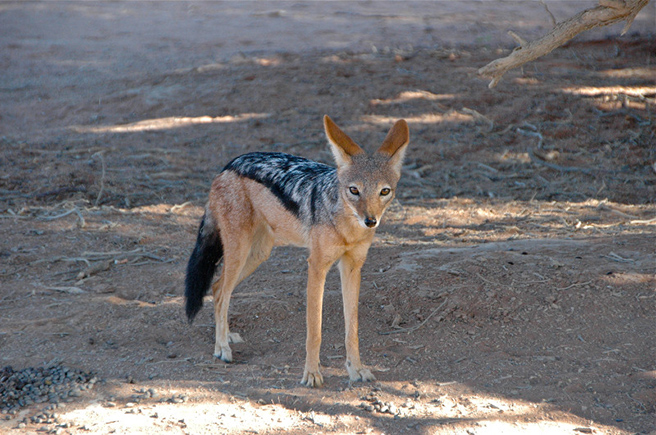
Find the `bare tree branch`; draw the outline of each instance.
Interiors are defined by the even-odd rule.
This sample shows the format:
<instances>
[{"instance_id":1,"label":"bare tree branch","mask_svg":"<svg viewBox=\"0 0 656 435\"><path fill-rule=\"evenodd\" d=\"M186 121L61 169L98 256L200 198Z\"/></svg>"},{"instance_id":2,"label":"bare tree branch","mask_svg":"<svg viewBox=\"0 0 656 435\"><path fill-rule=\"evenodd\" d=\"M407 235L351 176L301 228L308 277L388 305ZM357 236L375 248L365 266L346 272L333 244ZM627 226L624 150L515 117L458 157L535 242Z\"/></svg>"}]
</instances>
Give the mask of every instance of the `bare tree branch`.
<instances>
[{"instance_id":1,"label":"bare tree branch","mask_svg":"<svg viewBox=\"0 0 656 435\"><path fill-rule=\"evenodd\" d=\"M492 88L497 85L503 75L508 71L547 54L582 32L598 27L602 27L622 21L627 21L622 33L626 33L639 11L648 4L650 0L599 0L599 6L585 10L574 16L560 23L556 24L550 32L535 41L526 42L520 37L514 33L508 32L520 45L507 57L495 60L478 70L479 75L492 78L488 87Z\"/></svg>"}]
</instances>

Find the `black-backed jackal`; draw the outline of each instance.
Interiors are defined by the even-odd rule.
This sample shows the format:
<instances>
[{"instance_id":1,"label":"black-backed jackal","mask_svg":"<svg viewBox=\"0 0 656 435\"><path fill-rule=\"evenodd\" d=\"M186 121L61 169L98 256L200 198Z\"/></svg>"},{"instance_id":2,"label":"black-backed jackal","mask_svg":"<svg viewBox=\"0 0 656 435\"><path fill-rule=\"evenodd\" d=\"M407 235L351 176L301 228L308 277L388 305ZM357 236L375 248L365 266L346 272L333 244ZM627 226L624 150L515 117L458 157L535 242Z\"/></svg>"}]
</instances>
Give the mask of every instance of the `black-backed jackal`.
<instances>
[{"instance_id":1,"label":"black-backed jackal","mask_svg":"<svg viewBox=\"0 0 656 435\"><path fill-rule=\"evenodd\" d=\"M368 154L340 129L329 117L324 116L324 129L338 168L283 153L249 153L233 159L213 181L195 247L188 263L186 279L186 313L190 321L195 317L211 284L218 262L223 259L222 271L219 280L212 286L216 327L215 356L228 363L233 359L229 343L228 310L230 297L235 287L268 258L273 246L292 245L308 247L307 318L306 359L302 383L311 387L320 387L323 383L319 362L324 285L327 273L335 261L339 260L345 323L346 367L351 380L369 381L376 378L360 362L358 332L358 304L362 266L383 213L393 200L409 138L407 122L398 120L390 130L380 148L372 154Z\"/></svg>"}]
</instances>

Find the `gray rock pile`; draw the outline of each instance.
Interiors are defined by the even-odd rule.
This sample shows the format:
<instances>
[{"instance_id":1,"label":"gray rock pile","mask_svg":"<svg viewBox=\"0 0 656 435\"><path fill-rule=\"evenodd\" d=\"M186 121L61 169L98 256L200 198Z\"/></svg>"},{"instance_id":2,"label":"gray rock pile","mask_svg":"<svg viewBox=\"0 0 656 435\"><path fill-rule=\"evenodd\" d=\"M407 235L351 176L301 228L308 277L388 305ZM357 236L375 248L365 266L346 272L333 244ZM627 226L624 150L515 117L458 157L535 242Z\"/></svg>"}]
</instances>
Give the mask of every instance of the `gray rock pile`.
<instances>
[{"instance_id":1,"label":"gray rock pile","mask_svg":"<svg viewBox=\"0 0 656 435\"><path fill-rule=\"evenodd\" d=\"M67 402L81 395L82 391L92 388L98 379L93 374L61 365L53 365L48 367L28 368L17 371L10 366L0 369L0 410L4 413L11 413L16 409L36 403L48 402L53 403Z\"/></svg>"}]
</instances>

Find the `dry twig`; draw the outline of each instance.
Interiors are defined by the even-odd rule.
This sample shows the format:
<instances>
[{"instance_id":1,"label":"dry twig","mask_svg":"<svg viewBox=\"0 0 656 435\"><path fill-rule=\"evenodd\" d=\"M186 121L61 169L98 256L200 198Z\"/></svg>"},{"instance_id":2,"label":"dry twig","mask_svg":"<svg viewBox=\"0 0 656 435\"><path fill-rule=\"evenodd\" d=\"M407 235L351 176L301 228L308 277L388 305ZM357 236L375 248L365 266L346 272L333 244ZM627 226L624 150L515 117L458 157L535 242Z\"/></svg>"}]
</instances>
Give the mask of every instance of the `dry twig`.
<instances>
[{"instance_id":1,"label":"dry twig","mask_svg":"<svg viewBox=\"0 0 656 435\"><path fill-rule=\"evenodd\" d=\"M78 257L72 257L60 256L46 259L37 260L29 264L50 263L55 263L60 261L69 262L85 262L89 268L92 262L105 260L106 261L117 263L121 260L125 260L129 258L133 259L133 262L127 264L138 265L142 263L135 263L134 261L144 258L164 263L172 261L171 259L167 259L146 251L140 248L138 248L130 251L91 252L84 252Z\"/></svg>"},{"instance_id":2,"label":"dry twig","mask_svg":"<svg viewBox=\"0 0 656 435\"><path fill-rule=\"evenodd\" d=\"M552 14L544 0L540 0L540 2L543 6L550 17L552 25L553 26L555 27L557 25L557 21L554 15Z\"/></svg>"},{"instance_id":3,"label":"dry twig","mask_svg":"<svg viewBox=\"0 0 656 435\"><path fill-rule=\"evenodd\" d=\"M97 197L94 204L97 207L104 191L105 183L106 170L106 166L104 156L104 152L100 151L96 153L91 157L99 156L101 160L102 170L101 178L100 183L100 189Z\"/></svg>"},{"instance_id":4,"label":"dry twig","mask_svg":"<svg viewBox=\"0 0 656 435\"><path fill-rule=\"evenodd\" d=\"M561 172L579 172L590 176L594 172L591 170L586 168L574 167L569 167L558 165L544 161L536 156L532 148L528 148L528 154L531 160L535 163Z\"/></svg>"},{"instance_id":5,"label":"dry twig","mask_svg":"<svg viewBox=\"0 0 656 435\"><path fill-rule=\"evenodd\" d=\"M423 326L441 309L445 306L449 299L447 298L436 308L419 324L409 328L405 328L384 332L379 332L380 335L390 335L399 333L403 333L407 332L408 333L413 332L419 329Z\"/></svg>"},{"instance_id":6,"label":"dry twig","mask_svg":"<svg viewBox=\"0 0 656 435\"><path fill-rule=\"evenodd\" d=\"M71 286L63 287L43 286L44 289L50 290L71 294L81 294L86 292L78 287Z\"/></svg>"},{"instance_id":7,"label":"dry twig","mask_svg":"<svg viewBox=\"0 0 656 435\"><path fill-rule=\"evenodd\" d=\"M643 220L639 219L630 221L630 224L649 224L656 223L656 216L655 218Z\"/></svg>"}]
</instances>

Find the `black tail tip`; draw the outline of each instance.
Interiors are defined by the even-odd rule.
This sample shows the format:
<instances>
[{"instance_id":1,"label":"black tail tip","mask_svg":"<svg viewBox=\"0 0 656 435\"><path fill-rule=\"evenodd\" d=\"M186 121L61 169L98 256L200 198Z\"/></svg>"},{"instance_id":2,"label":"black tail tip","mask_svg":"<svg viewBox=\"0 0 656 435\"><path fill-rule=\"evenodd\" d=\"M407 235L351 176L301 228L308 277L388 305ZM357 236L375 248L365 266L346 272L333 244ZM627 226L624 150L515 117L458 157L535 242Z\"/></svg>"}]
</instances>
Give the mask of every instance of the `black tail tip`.
<instances>
[{"instance_id":1,"label":"black tail tip","mask_svg":"<svg viewBox=\"0 0 656 435\"><path fill-rule=\"evenodd\" d=\"M204 283L199 286L198 283L193 274L188 274L185 281L185 314L190 325L203 306L203 299L205 292Z\"/></svg>"},{"instance_id":2,"label":"black tail tip","mask_svg":"<svg viewBox=\"0 0 656 435\"><path fill-rule=\"evenodd\" d=\"M202 307L202 300L200 304L192 304L188 299L185 309L185 311L188 323L191 324Z\"/></svg>"}]
</instances>

